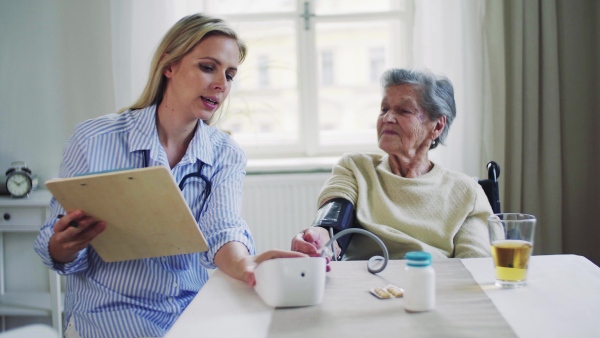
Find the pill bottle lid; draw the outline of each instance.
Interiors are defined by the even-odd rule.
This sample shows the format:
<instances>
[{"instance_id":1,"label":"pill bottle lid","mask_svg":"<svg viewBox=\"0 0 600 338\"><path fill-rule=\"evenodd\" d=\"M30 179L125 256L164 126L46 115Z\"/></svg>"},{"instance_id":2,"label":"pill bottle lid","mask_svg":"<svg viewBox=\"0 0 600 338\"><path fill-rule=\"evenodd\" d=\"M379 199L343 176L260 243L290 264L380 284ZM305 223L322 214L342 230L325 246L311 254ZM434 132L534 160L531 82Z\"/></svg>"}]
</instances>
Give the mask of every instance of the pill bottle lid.
<instances>
[{"instance_id":1,"label":"pill bottle lid","mask_svg":"<svg viewBox=\"0 0 600 338\"><path fill-rule=\"evenodd\" d=\"M426 252L420 251L414 251L406 253L405 258L407 261L407 265L409 266L420 267L425 267L431 265L431 254Z\"/></svg>"}]
</instances>

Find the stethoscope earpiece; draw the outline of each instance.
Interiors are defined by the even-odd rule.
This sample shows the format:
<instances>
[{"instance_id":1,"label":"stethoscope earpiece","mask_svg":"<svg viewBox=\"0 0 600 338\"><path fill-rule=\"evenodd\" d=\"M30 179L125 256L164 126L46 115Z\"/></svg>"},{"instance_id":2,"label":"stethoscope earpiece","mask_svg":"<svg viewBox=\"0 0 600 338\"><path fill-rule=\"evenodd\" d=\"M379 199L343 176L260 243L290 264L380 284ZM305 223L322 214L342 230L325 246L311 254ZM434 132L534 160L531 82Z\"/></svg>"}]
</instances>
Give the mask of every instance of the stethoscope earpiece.
<instances>
[{"instance_id":1,"label":"stethoscope earpiece","mask_svg":"<svg viewBox=\"0 0 600 338\"><path fill-rule=\"evenodd\" d=\"M387 265L388 259L389 261L389 256L387 248L380 238L370 232L363 229L357 228L349 228L351 229L346 229L337 233L325 244L324 248L329 248L332 243L339 238L348 234L353 233L357 233L365 235L371 238L377 242L381 248L383 252L384 256L374 256L369 259L367 263L367 268L369 272L375 274L380 272L384 270Z\"/></svg>"}]
</instances>

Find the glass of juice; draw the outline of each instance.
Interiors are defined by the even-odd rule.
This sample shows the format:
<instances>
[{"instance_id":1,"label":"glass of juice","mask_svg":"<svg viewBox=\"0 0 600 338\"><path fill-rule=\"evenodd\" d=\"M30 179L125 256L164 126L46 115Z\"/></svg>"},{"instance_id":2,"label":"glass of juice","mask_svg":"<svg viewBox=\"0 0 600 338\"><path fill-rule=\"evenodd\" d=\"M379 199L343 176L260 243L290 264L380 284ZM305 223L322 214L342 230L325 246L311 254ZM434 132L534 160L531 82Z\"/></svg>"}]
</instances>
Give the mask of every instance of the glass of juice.
<instances>
[{"instance_id":1,"label":"glass of juice","mask_svg":"<svg viewBox=\"0 0 600 338\"><path fill-rule=\"evenodd\" d=\"M536 217L532 215L519 213L502 213L493 215L488 218L488 224L491 248L495 271L496 285L506 288L515 288L525 286L527 281L527 276L529 261L533 248Z\"/></svg>"}]
</instances>

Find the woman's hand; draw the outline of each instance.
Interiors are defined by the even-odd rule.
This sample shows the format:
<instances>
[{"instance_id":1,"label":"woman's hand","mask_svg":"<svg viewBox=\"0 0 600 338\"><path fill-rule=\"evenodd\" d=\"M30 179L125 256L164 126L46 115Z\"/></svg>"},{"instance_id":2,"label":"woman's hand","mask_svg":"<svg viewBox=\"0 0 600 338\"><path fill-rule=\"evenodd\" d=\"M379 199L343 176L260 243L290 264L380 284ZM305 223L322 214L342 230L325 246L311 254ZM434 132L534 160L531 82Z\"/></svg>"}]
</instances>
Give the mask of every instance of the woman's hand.
<instances>
[{"instance_id":1,"label":"woman's hand","mask_svg":"<svg viewBox=\"0 0 600 338\"><path fill-rule=\"evenodd\" d=\"M319 227L311 227L302 231L292 239L291 250L304 253L312 257L320 257L326 243L330 241L331 238L329 232L325 228ZM336 241L334 245L336 255L339 255L340 249ZM328 247L327 250L331 250Z\"/></svg>"},{"instance_id":2,"label":"woman's hand","mask_svg":"<svg viewBox=\"0 0 600 338\"><path fill-rule=\"evenodd\" d=\"M329 233L325 228L319 227L311 227L302 231L292 239L291 250L303 253L313 257L320 257L324 249L330 251L328 255L326 255L327 263L326 271L330 271L329 261L334 253L328 248L323 248L331 238ZM337 242L334 242L334 249L336 257L340 254L341 250Z\"/></svg>"},{"instance_id":3,"label":"woman's hand","mask_svg":"<svg viewBox=\"0 0 600 338\"><path fill-rule=\"evenodd\" d=\"M64 216L57 221L53 227L54 233L50 238L48 246L49 252L54 261L61 263L67 263L73 261L77 256L78 252L85 248L96 236L105 230L106 226L106 222L99 222L88 216L84 215L83 211L79 210L70 213Z\"/></svg>"},{"instance_id":4,"label":"woman's hand","mask_svg":"<svg viewBox=\"0 0 600 338\"><path fill-rule=\"evenodd\" d=\"M249 255L246 246L239 242L227 242L217 253L214 260L217 267L232 277L245 282L250 286L254 286L256 282L254 273L254 269L262 262L270 259L279 258L290 258L307 257L307 255L296 252L280 250L269 250L259 255L253 256Z\"/></svg>"}]
</instances>

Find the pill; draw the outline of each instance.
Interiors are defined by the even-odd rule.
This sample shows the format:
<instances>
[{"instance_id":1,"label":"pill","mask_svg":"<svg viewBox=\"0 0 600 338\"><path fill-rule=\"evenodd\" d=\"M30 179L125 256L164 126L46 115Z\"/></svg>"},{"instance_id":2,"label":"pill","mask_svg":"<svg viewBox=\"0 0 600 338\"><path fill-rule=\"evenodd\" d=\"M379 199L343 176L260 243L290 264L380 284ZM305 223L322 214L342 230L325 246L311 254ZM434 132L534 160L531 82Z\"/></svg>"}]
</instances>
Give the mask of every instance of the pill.
<instances>
[{"instance_id":1,"label":"pill","mask_svg":"<svg viewBox=\"0 0 600 338\"><path fill-rule=\"evenodd\" d=\"M405 291L401 288L393 284L388 284L385 288L385 290L396 298L401 297L403 296L404 292Z\"/></svg>"},{"instance_id":2,"label":"pill","mask_svg":"<svg viewBox=\"0 0 600 338\"><path fill-rule=\"evenodd\" d=\"M370 290L370 292L378 298L381 299L388 299L393 297L386 289L381 287L377 287Z\"/></svg>"}]
</instances>

